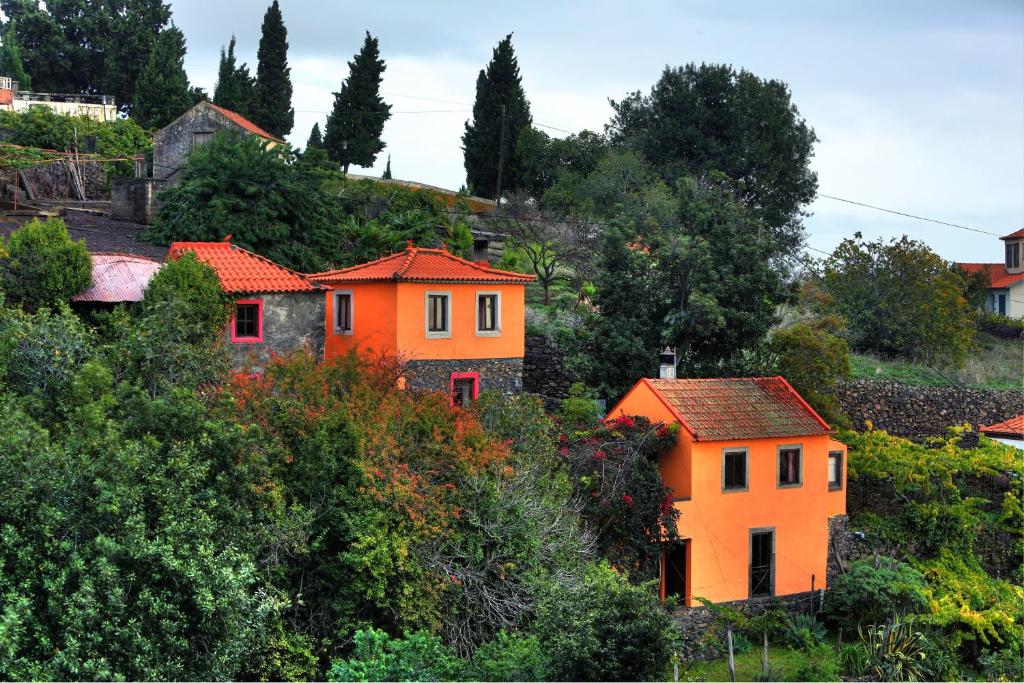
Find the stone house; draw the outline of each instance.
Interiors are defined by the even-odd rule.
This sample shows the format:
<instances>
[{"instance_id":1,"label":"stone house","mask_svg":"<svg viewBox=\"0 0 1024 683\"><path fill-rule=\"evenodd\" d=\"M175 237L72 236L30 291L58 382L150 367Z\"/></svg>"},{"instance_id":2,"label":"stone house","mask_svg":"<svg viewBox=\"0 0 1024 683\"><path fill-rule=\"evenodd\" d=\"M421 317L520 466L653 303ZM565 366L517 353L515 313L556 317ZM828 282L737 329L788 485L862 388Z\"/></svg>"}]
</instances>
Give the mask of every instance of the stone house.
<instances>
[{"instance_id":1,"label":"stone house","mask_svg":"<svg viewBox=\"0 0 1024 683\"><path fill-rule=\"evenodd\" d=\"M225 292L234 297L234 311L223 338L230 351L233 368L240 369L251 363L257 368L273 354L284 354L299 348L308 348L321 359L324 351L325 287L312 281L306 276L279 265L263 257L236 246L226 240L222 242L178 242L171 244L167 259L176 259L186 253L191 253L215 271Z\"/></svg>"},{"instance_id":2,"label":"stone house","mask_svg":"<svg viewBox=\"0 0 1024 683\"><path fill-rule=\"evenodd\" d=\"M460 258L443 249L416 248L410 244L405 251L352 267L312 275L308 278L331 289L326 295L326 358L343 355L353 350L375 356L395 356L405 362L409 386L450 392L453 403L462 404L476 398L481 390L492 389L507 393L522 391L525 326L525 286L535 276L493 269L484 261L474 262Z\"/></svg>"},{"instance_id":3,"label":"stone house","mask_svg":"<svg viewBox=\"0 0 1024 683\"><path fill-rule=\"evenodd\" d=\"M674 507L679 510L678 533L685 542L662 558L661 597L676 596L689 608L701 597L717 603L778 597L794 601L826 587L831 529L846 515L846 446L831 438L831 429L782 377L721 379L641 379L609 413L609 417L641 415L656 423L680 425L678 443L658 458L662 479L672 490Z\"/></svg>"},{"instance_id":4,"label":"stone house","mask_svg":"<svg viewBox=\"0 0 1024 683\"><path fill-rule=\"evenodd\" d=\"M1024 228L999 238L1004 244L1004 263L956 263L962 270L971 275L985 271L989 280L989 291L983 307L985 311L1017 319L1024 319L1024 252Z\"/></svg>"}]
</instances>

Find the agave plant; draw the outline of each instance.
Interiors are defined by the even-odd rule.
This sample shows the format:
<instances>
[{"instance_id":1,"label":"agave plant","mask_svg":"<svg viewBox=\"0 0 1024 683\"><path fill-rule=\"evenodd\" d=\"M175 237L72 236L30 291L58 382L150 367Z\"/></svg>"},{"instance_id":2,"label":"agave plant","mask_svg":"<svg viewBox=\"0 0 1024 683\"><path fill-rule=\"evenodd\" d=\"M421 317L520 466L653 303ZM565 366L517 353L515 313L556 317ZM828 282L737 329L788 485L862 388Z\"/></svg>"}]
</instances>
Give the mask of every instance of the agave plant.
<instances>
[{"instance_id":1,"label":"agave plant","mask_svg":"<svg viewBox=\"0 0 1024 683\"><path fill-rule=\"evenodd\" d=\"M925 664L924 636L909 623L896 620L891 623L867 627L866 633L858 627L858 631L868 653L871 671L880 681L901 681L914 682L923 680L927 675Z\"/></svg>"}]
</instances>

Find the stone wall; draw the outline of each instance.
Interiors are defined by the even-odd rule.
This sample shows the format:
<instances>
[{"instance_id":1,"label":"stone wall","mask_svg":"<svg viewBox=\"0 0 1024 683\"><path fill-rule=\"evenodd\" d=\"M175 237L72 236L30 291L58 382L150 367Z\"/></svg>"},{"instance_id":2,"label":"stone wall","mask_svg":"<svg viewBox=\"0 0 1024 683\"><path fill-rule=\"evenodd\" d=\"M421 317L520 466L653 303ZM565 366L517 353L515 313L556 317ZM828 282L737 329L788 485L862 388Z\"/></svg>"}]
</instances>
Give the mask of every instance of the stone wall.
<instances>
[{"instance_id":1,"label":"stone wall","mask_svg":"<svg viewBox=\"0 0 1024 683\"><path fill-rule=\"evenodd\" d=\"M449 392L451 373L479 372L479 391L493 390L508 394L523 392L523 360L519 358L501 358L497 359L431 360L419 360L409 361L406 365L406 375L409 385L415 388Z\"/></svg>"},{"instance_id":2,"label":"stone wall","mask_svg":"<svg viewBox=\"0 0 1024 683\"><path fill-rule=\"evenodd\" d=\"M976 428L978 424L988 425L1024 413L1024 393L1013 391L976 390L953 387L933 387L915 386L892 381L856 380L838 386L838 396L841 406L850 418L855 429L863 429L866 421L870 420L876 429L883 429L893 434L913 438L943 434L947 427L967 423Z\"/></svg>"},{"instance_id":3,"label":"stone wall","mask_svg":"<svg viewBox=\"0 0 1024 683\"><path fill-rule=\"evenodd\" d=\"M111 180L111 219L150 225L154 219L159 208L159 203L156 197L157 193L162 190L164 184L162 180L154 178L117 177Z\"/></svg>"},{"instance_id":4,"label":"stone wall","mask_svg":"<svg viewBox=\"0 0 1024 683\"><path fill-rule=\"evenodd\" d=\"M244 367L251 359L257 370L269 357L271 353L282 354L304 347L310 348L318 358L323 358L325 327L325 297L322 291L307 292L269 293L237 297L241 299L261 299L263 303L263 341L256 343L237 343L230 341L231 329L225 331L225 341L230 351L232 366L237 369Z\"/></svg>"},{"instance_id":5,"label":"stone wall","mask_svg":"<svg viewBox=\"0 0 1024 683\"><path fill-rule=\"evenodd\" d=\"M525 356L523 362L523 389L528 392L540 395L549 411L557 409L563 399L568 398L571 379L564 367L564 356L555 341L542 335L527 335L525 339Z\"/></svg>"}]
</instances>

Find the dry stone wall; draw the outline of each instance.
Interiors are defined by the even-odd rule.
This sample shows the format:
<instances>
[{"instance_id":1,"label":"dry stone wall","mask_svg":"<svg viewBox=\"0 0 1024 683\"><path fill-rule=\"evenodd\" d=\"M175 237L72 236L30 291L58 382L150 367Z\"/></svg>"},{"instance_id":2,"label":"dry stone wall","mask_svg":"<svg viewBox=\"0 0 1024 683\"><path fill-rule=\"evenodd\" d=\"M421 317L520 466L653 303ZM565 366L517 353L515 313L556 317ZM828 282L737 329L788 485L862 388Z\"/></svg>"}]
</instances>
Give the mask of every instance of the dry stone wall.
<instances>
[{"instance_id":1,"label":"dry stone wall","mask_svg":"<svg viewBox=\"0 0 1024 683\"><path fill-rule=\"evenodd\" d=\"M554 340L542 335L527 335L525 339L525 354L523 364L523 390L541 396L548 410L552 411L558 408L562 400L568 397L571 379L564 366L564 356Z\"/></svg>"}]
</instances>

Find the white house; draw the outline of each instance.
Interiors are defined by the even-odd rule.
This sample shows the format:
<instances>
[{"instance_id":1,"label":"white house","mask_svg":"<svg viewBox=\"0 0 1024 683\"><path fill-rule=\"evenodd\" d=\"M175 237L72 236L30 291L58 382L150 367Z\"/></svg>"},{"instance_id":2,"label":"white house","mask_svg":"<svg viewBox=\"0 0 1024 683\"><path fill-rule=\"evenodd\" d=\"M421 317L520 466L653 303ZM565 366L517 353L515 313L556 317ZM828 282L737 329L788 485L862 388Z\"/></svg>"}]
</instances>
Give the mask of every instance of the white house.
<instances>
[{"instance_id":1,"label":"white house","mask_svg":"<svg viewBox=\"0 0 1024 683\"><path fill-rule=\"evenodd\" d=\"M989 294L985 303L985 310L1016 319L1024 319L1024 252L1024 228L1000 238L1004 243L1004 263L956 263L960 268L969 274L973 274L983 271L987 272L990 280Z\"/></svg>"}]
</instances>

